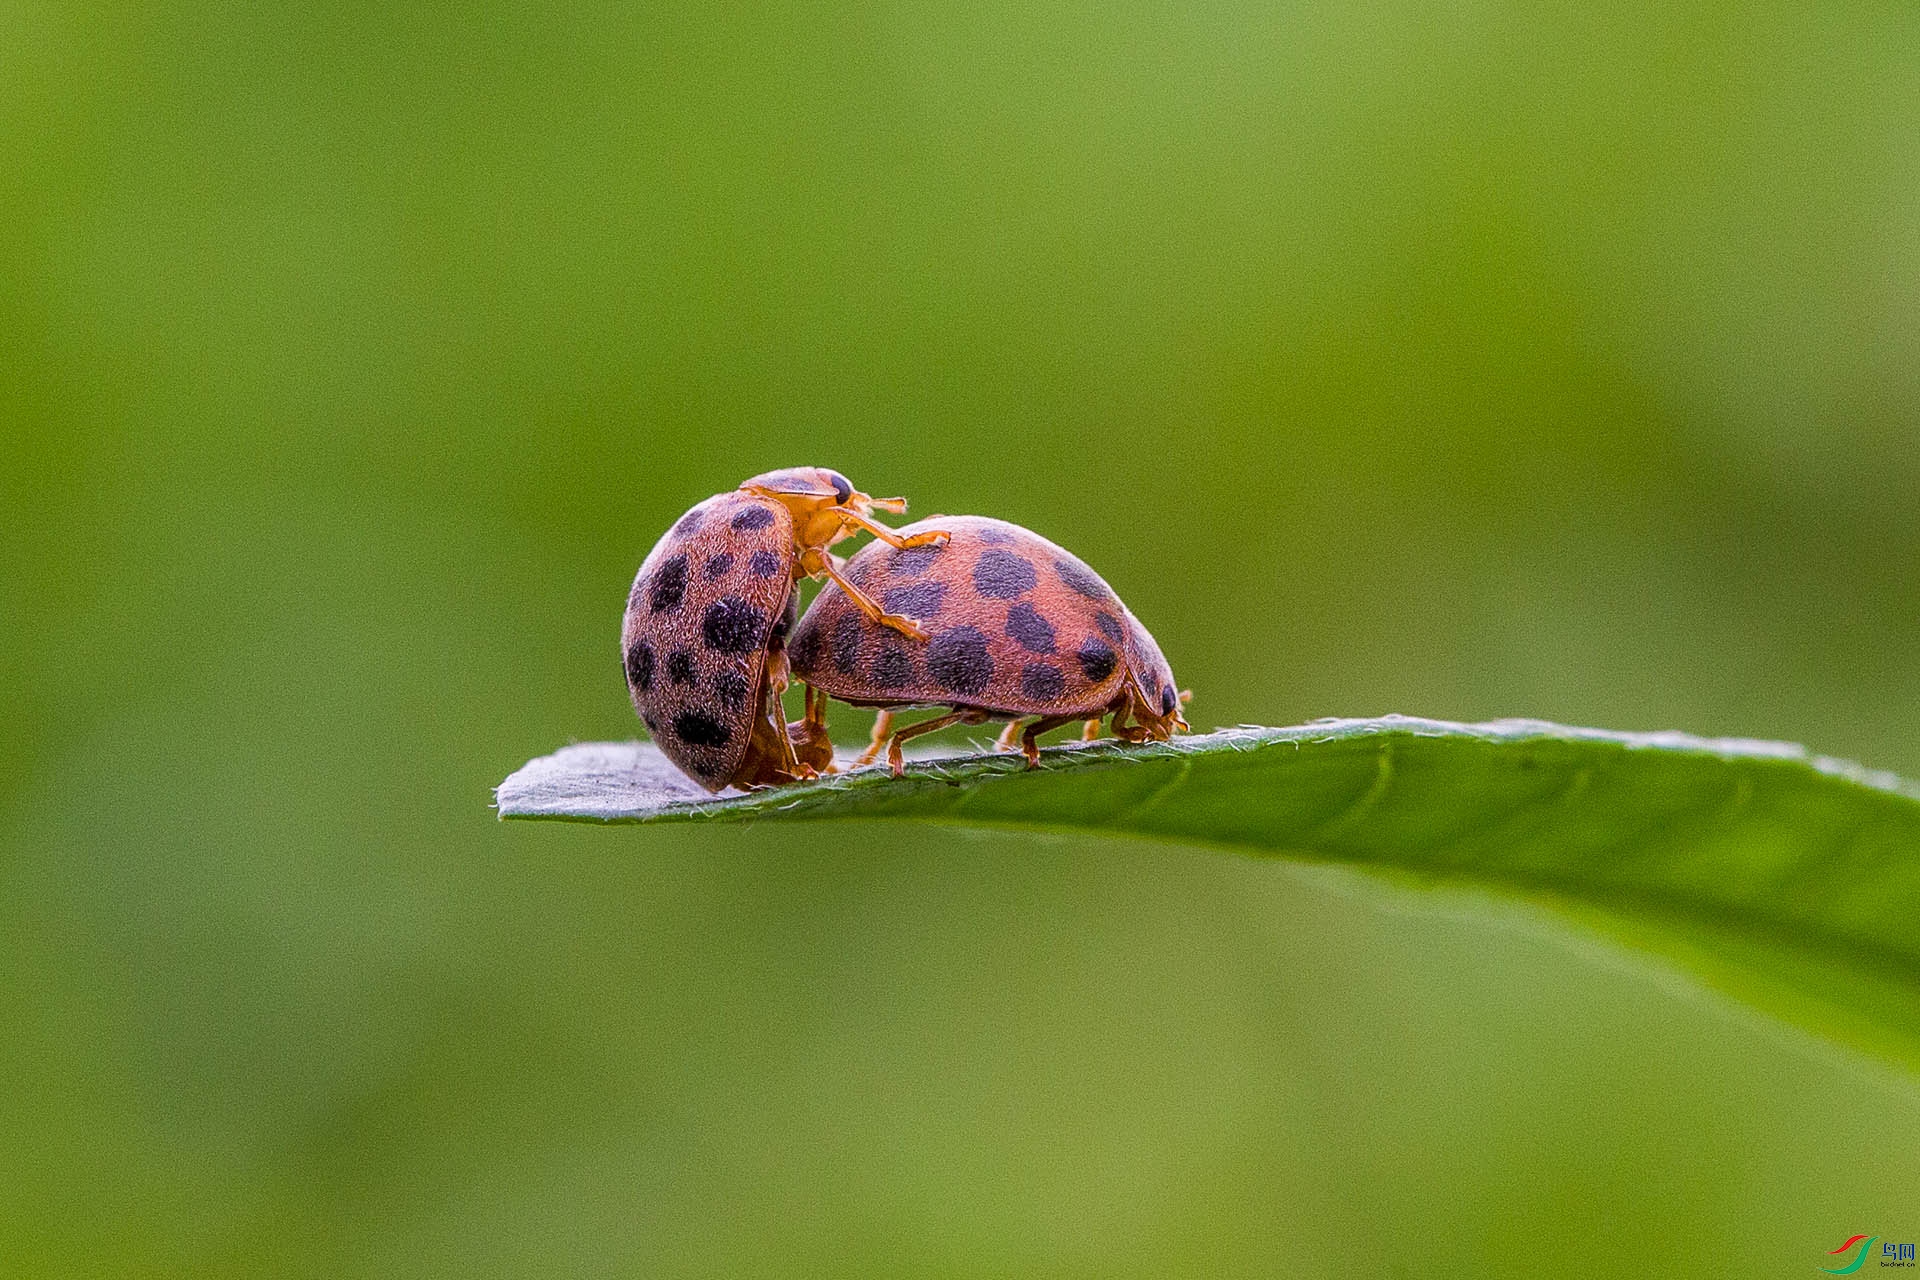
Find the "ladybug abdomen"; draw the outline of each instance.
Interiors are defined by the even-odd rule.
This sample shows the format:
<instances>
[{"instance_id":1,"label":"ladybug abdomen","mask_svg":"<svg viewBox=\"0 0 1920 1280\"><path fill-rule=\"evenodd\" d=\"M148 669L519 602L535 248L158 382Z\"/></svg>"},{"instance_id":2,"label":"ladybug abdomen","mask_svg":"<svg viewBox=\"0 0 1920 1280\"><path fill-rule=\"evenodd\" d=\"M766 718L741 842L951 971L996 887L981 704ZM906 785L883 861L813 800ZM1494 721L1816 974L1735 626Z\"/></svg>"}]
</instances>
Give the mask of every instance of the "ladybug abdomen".
<instances>
[{"instance_id":1,"label":"ladybug abdomen","mask_svg":"<svg viewBox=\"0 0 1920 1280\"><path fill-rule=\"evenodd\" d=\"M622 634L625 675L635 708L661 751L711 791L726 786L742 763L759 710L769 649L792 624L792 519L781 503L738 491L711 498L690 510L660 539L639 570L628 599Z\"/></svg>"},{"instance_id":2,"label":"ladybug abdomen","mask_svg":"<svg viewBox=\"0 0 1920 1280\"><path fill-rule=\"evenodd\" d=\"M795 673L830 696L855 704L954 706L1005 716L1093 715L1115 702L1126 676L1127 631L1124 607L1100 576L1062 548L1019 526L983 517L937 517L900 529L902 536L937 528L951 534L946 545L898 550L872 543L847 562L846 576L889 612L917 619L930 634L921 644L868 620L834 584L823 588L794 631L790 653Z\"/></svg>"}]
</instances>

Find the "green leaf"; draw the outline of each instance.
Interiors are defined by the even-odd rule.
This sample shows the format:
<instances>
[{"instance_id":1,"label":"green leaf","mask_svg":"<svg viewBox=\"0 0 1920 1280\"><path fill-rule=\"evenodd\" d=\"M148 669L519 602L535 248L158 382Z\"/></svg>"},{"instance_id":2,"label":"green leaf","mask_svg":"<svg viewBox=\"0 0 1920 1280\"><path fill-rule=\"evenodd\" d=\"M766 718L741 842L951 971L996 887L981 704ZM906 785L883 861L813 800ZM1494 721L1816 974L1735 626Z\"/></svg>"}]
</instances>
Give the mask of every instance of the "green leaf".
<instances>
[{"instance_id":1,"label":"green leaf","mask_svg":"<svg viewBox=\"0 0 1920 1280\"><path fill-rule=\"evenodd\" d=\"M1465 886L1540 903L1630 944L1663 953L1715 985L1780 1018L1920 1070L1920 790L1900 779L1779 743L1610 732L1519 720L1471 726L1397 717L1323 722L1291 729L1239 728L1136 747L1110 742L1051 748L1032 772L1014 755L982 754L914 760L900 780L878 766L757 793L709 797L647 744L580 744L528 763L497 788L500 817L643 823L837 819L906 820L1010 829L1091 832L1227 849L1246 854L1351 866L1422 883Z\"/></svg>"}]
</instances>

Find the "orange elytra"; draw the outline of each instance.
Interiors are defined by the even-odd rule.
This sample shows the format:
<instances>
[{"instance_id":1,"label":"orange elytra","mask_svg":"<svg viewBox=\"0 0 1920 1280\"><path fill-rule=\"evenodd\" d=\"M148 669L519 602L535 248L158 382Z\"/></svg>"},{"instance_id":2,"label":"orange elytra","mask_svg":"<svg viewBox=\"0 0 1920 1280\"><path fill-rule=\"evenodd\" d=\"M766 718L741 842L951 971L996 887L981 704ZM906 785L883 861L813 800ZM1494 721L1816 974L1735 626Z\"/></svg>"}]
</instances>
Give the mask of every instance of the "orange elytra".
<instances>
[{"instance_id":1,"label":"orange elytra","mask_svg":"<svg viewBox=\"0 0 1920 1280\"><path fill-rule=\"evenodd\" d=\"M813 690L854 705L880 708L871 745L859 762L869 762L884 745L894 773L903 771L902 743L913 737L956 722L1011 721L997 746L1009 751L1017 740L1030 766L1038 766L1037 735L1076 720L1087 721L1086 738L1097 737L1100 718L1111 714L1113 734L1128 741L1162 740L1187 729L1173 673L1153 638L1100 576L1077 557L1028 529L989 517L939 517L898 531L907 540L935 527L951 536L943 544L901 548L868 545L848 562L845 576L888 609L919 617L931 634L924 644L874 625L842 589L824 587L791 634L789 652L791 671L810 686L806 733L811 741L825 741L824 708L817 710ZM891 733L894 708L946 707L947 714Z\"/></svg>"},{"instance_id":2,"label":"orange elytra","mask_svg":"<svg viewBox=\"0 0 1920 1280\"><path fill-rule=\"evenodd\" d=\"M797 614L796 580L821 575L843 585L841 599L876 625L918 642L927 635L911 617L888 612L840 576L840 562L827 548L862 529L900 550L938 545L945 534L929 528L907 538L871 521L871 511L904 512L905 499L871 499L836 472L820 468L796 468L765 473L693 507L657 542L636 575L623 618L622 649L626 679L634 706L661 751L706 790L770 785L811 777L831 766L831 744L807 722L783 725L779 698L789 682L785 643Z\"/></svg>"}]
</instances>

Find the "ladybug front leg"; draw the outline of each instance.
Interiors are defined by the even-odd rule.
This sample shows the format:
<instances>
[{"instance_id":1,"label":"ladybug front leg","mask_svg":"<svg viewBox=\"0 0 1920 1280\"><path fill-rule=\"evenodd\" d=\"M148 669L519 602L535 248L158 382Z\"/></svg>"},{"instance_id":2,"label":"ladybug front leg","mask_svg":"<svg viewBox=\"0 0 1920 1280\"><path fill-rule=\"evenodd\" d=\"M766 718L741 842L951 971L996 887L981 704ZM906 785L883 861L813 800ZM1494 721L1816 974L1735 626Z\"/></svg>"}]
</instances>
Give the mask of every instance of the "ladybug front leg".
<instances>
[{"instance_id":1,"label":"ladybug front leg","mask_svg":"<svg viewBox=\"0 0 1920 1280\"><path fill-rule=\"evenodd\" d=\"M1115 736L1129 743L1140 743L1148 738L1148 731L1143 725L1125 723L1129 716L1134 715L1137 706L1130 692L1113 712L1112 719L1112 731Z\"/></svg>"},{"instance_id":2,"label":"ladybug front leg","mask_svg":"<svg viewBox=\"0 0 1920 1280\"><path fill-rule=\"evenodd\" d=\"M1099 739L1102 733L1102 722L1099 716L1086 721L1083 729L1082 740L1089 742Z\"/></svg>"},{"instance_id":3,"label":"ladybug front leg","mask_svg":"<svg viewBox=\"0 0 1920 1280\"><path fill-rule=\"evenodd\" d=\"M889 627L916 641L926 642L930 636L914 619L888 613L840 572L834 557L822 551L809 548L801 556L802 571L809 577L825 576L837 585L851 602L872 622Z\"/></svg>"},{"instance_id":4,"label":"ladybug front leg","mask_svg":"<svg viewBox=\"0 0 1920 1280\"><path fill-rule=\"evenodd\" d=\"M903 537L894 531L854 512L846 511L841 514L844 521L871 534L878 540L896 549L907 549L916 547L947 544L951 536L944 530L932 530ZM885 502L900 502L899 508L887 507L883 509L905 511L904 499L889 499ZM873 505L881 508L881 502L877 501Z\"/></svg>"}]
</instances>

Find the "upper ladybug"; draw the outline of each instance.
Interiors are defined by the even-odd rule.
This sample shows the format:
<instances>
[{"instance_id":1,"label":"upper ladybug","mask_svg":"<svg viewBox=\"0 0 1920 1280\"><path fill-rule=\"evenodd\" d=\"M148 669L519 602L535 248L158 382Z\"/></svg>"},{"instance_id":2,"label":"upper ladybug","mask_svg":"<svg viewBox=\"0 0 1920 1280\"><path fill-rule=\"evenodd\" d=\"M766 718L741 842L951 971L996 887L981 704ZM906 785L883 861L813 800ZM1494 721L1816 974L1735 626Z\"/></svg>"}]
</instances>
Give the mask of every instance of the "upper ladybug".
<instances>
[{"instance_id":1,"label":"upper ladybug","mask_svg":"<svg viewBox=\"0 0 1920 1280\"><path fill-rule=\"evenodd\" d=\"M895 773L902 769L901 743L914 736L959 721L1014 720L998 745L1011 749L1022 717L1036 717L1017 738L1030 764L1038 764L1037 735L1074 720L1087 720L1091 738L1102 716L1112 714L1113 733L1130 741L1162 740L1187 727L1173 675L1154 640L1097 573L1069 552L1021 526L981 516L941 517L899 531L906 537L934 524L951 536L945 544L899 549L870 545L847 562L846 575L858 589L878 597L885 609L911 613L926 623L932 634L926 645L909 642L868 621L851 597L835 586L824 587L793 632L789 649L793 673L828 695L853 704L883 708L863 763L875 755L884 740ZM891 708L949 706L951 713L890 735ZM823 726L814 725L811 735L824 740Z\"/></svg>"},{"instance_id":2,"label":"upper ladybug","mask_svg":"<svg viewBox=\"0 0 1920 1280\"><path fill-rule=\"evenodd\" d=\"M804 575L840 579L838 564L826 549L862 528L900 549L938 545L946 535L931 529L905 539L869 519L872 510L905 511L905 499L871 499L834 470L795 468L758 475L735 491L711 497L685 513L651 550L635 578L623 619L622 642L626 679L636 709L661 751L705 788L764 786L812 776L832 760L824 735L791 737L780 715L780 696L788 682L785 640L797 613L793 582ZM911 618L887 612L853 587L853 603L879 624L920 640L926 635Z\"/></svg>"}]
</instances>

